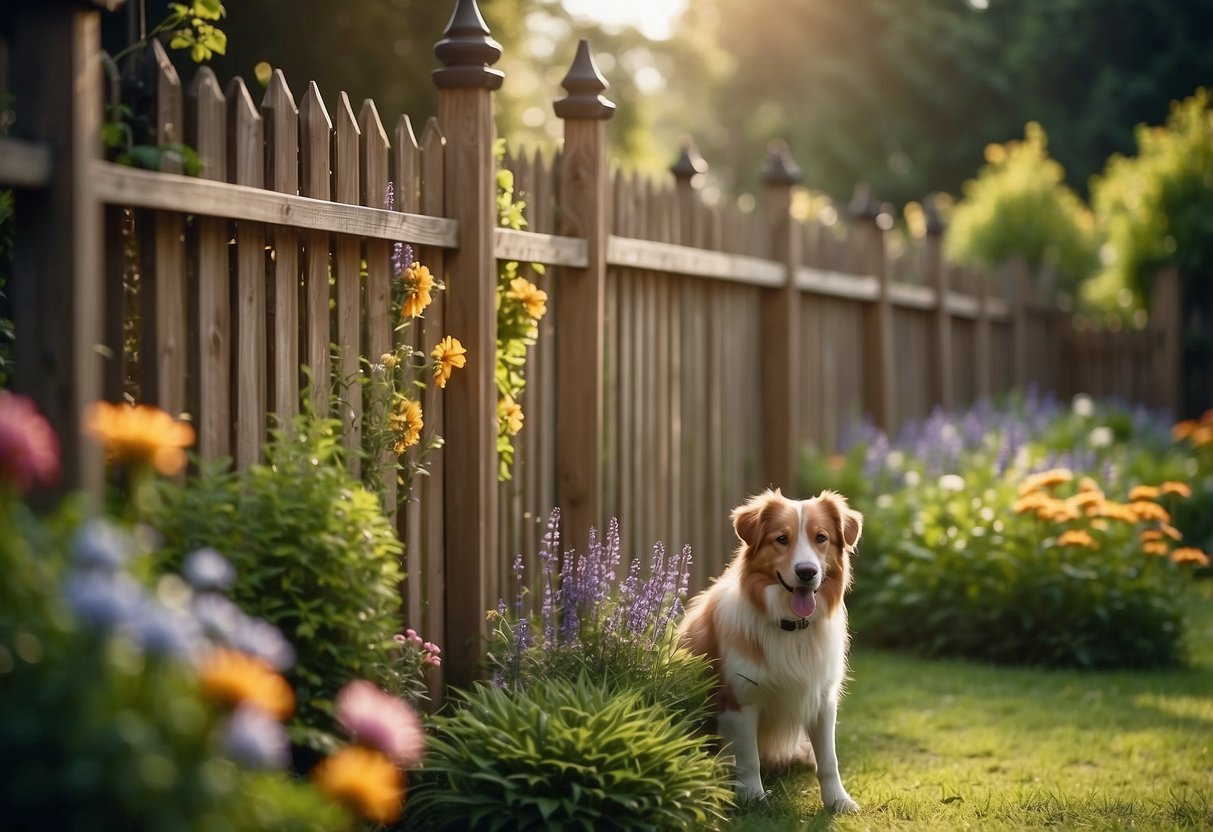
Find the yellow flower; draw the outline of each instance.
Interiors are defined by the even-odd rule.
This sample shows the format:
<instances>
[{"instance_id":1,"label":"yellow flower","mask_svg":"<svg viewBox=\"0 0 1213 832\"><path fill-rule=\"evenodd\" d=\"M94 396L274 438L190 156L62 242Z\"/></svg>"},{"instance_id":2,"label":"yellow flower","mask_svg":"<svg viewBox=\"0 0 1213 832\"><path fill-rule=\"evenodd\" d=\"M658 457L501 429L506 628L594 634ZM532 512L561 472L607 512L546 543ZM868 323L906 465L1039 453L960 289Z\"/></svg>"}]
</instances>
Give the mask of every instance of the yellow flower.
<instances>
[{"instance_id":1,"label":"yellow flower","mask_svg":"<svg viewBox=\"0 0 1213 832\"><path fill-rule=\"evenodd\" d=\"M522 303L529 316L537 321L543 317L546 312L547 293L540 289L523 277L516 277L510 283L510 289L507 293L507 297L517 300Z\"/></svg>"},{"instance_id":2,"label":"yellow flower","mask_svg":"<svg viewBox=\"0 0 1213 832\"><path fill-rule=\"evenodd\" d=\"M1192 442L1196 447L1213 444L1213 425L1202 425L1192 432L1191 437Z\"/></svg>"},{"instance_id":3,"label":"yellow flower","mask_svg":"<svg viewBox=\"0 0 1213 832\"><path fill-rule=\"evenodd\" d=\"M1080 546L1092 549L1099 549L1098 544L1087 531L1074 529L1065 532L1059 537L1057 543L1061 546Z\"/></svg>"},{"instance_id":4,"label":"yellow flower","mask_svg":"<svg viewBox=\"0 0 1213 832\"><path fill-rule=\"evenodd\" d=\"M1143 530L1139 535L1139 542L1161 541L1163 537L1163 533L1158 530Z\"/></svg>"},{"instance_id":5,"label":"yellow flower","mask_svg":"<svg viewBox=\"0 0 1213 832\"><path fill-rule=\"evenodd\" d=\"M1159 489L1153 486L1139 485L1130 490L1129 499L1132 501L1155 500L1159 495Z\"/></svg>"},{"instance_id":6,"label":"yellow flower","mask_svg":"<svg viewBox=\"0 0 1213 832\"><path fill-rule=\"evenodd\" d=\"M1100 490L1089 491L1080 491L1066 500L1068 505L1078 508L1086 506L1098 505L1103 502L1104 496Z\"/></svg>"},{"instance_id":7,"label":"yellow flower","mask_svg":"<svg viewBox=\"0 0 1213 832\"><path fill-rule=\"evenodd\" d=\"M1191 488L1185 483L1178 481L1165 481L1159 487L1159 491L1163 494L1175 494L1183 498L1190 498L1192 494Z\"/></svg>"},{"instance_id":8,"label":"yellow flower","mask_svg":"<svg viewBox=\"0 0 1213 832\"><path fill-rule=\"evenodd\" d=\"M388 824L399 818L405 794L405 783L401 771L382 752L359 746L346 746L319 763L312 772L312 777L319 789L331 798L346 805L359 815L375 823Z\"/></svg>"},{"instance_id":9,"label":"yellow flower","mask_svg":"<svg viewBox=\"0 0 1213 832\"><path fill-rule=\"evenodd\" d=\"M434 278L427 267L414 261L401 276L406 288L406 294L402 310L402 317L417 318L432 301L431 292L435 284Z\"/></svg>"},{"instance_id":10,"label":"yellow flower","mask_svg":"<svg viewBox=\"0 0 1213 832\"><path fill-rule=\"evenodd\" d=\"M1049 495L1038 491L1034 491L1025 494L1015 501L1013 505L1013 510L1017 513L1035 512L1047 506L1052 499Z\"/></svg>"},{"instance_id":11,"label":"yellow flower","mask_svg":"<svg viewBox=\"0 0 1213 832\"><path fill-rule=\"evenodd\" d=\"M397 437L394 449L397 454L401 454L408 448L418 444L424 423L421 405L418 401L398 397L396 409L389 415L389 427Z\"/></svg>"},{"instance_id":12,"label":"yellow flower","mask_svg":"<svg viewBox=\"0 0 1213 832\"><path fill-rule=\"evenodd\" d=\"M1063 468L1056 468L1029 476L1020 485L1018 493L1021 497L1044 488L1049 488L1056 485L1074 480L1072 472Z\"/></svg>"},{"instance_id":13,"label":"yellow flower","mask_svg":"<svg viewBox=\"0 0 1213 832\"><path fill-rule=\"evenodd\" d=\"M1161 533L1171 538L1172 540L1179 541L1183 539L1183 535L1178 529L1171 525L1164 523L1160 527Z\"/></svg>"},{"instance_id":14,"label":"yellow flower","mask_svg":"<svg viewBox=\"0 0 1213 832\"><path fill-rule=\"evenodd\" d=\"M1168 555L1168 545L1162 541L1148 541L1142 544L1142 551L1147 554L1162 556Z\"/></svg>"},{"instance_id":15,"label":"yellow flower","mask_svg":"<svg viewBox=\"0 0 1213 832\"><path fill-rule=\"evenodd\" d=\"M381 356L380 362L387 370L395 369L399 364L399 357L393 352L385 353Z\"/></svg>"},{"instance_id":16,"label":"yellow flower","mask_svg":"<svg viewBox=\"0 0 1213 832\"><path fill-rule=\"evenodd\" d=\"M504 426L507 434L511 436L515 435L522 429L524 417L521 406L507 394L500 399L498 405L498 416L499 424Z\"/></svg>"},{"instance_id":17,"label":"yellow flower","mask_svg":"<svg viewBox=\"0 0 1213 832\"><path fill-rule=\"evenodd\" d=\"M1194 547L1182 547L1174 551L1171 555L1172 561L1176 563L1193 563L1203 567L1209 566L1210 562L1209 557L1202 551Z\"/></svg>"},{"instance_id":18,"label":"yellow flower","mask_svg":"<svg viewBox=\"0 0 1213 832\"><path fill-rule=\"evenodd\" d=\"M209 652L203 661L199 674L200 688L207 697L219 703L232 707L242 704L254 705L279 720L286 719L292 713L295 703L294 694L285 679L273 671L267 663L260 659L231 649L216 647Z\"/></svg>"},{"instance_id":19,"label":"yellow flower","mask_svg":"<svg viewBox=\"0 0 1213 832\"><path fill-rule=\"evenodd\" d=\"M458 340L448 335L432 351L431 356L434 360L434 378L439 388L444 388L454 368L464 368L467 360L466 355L467 351Z\"/></svg>"},{"instance_id":20,"label":"yellow flower","mask_svg":"<svg viewBox=\"0 0 1213 832\"><path fill-rule=\"evenodd\" d=\"M1133 513L1139 521L1144 520L1155 520L1165 523L1170 523L1171 517L1169 513L1163 508L1157 504L1152 502L1139 500L1131 503L1128 507L1129 511Z\"/></svg>"},{"instance_id":21,"label":"yellow flower","mask_svg":"<svg viewBox=\"0 0 1213 832\"><path fill-rule=\"evenodd\" d=\"M188 461L184 449L194 443L195 435L192 426L177 420L161 409L148 405L131 406L98 401L89 406L84 413L84 429L101 444L110 460L141 465L151 465L163 475L170 476L180 471Z\"/></svg>"},{"instance_id":22,"label":"yellow flower","mask_svg":"<svg viewBox=\"0 0 1213 832\"><path fill-rule=\"evenodd\" d=\"M1079 492L1102 492L1097 483L1093 478L1088 476L1082 478L1079 483L1078 488Z\"/></svg>"}]
</instances>

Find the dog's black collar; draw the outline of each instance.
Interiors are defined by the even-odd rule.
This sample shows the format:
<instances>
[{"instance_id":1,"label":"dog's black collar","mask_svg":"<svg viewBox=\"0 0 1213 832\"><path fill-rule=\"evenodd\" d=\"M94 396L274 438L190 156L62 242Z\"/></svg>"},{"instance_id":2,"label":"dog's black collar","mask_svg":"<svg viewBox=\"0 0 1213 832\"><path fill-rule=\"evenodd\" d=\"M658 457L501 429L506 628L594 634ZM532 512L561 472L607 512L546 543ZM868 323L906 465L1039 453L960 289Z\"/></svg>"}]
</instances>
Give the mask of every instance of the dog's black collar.
<instances>
[{"instance_id":1,"label":"dog's black collar","mask_svg":"<svg viewBox=\"0 0 1213 832\"><path fill-rule=\"evenodd\" d=\"M781 619L779 623L781 629L791 632L805 629L811 624L811 619L805 618L801 618L797 620Z\"/></svg>"}]
</instances>

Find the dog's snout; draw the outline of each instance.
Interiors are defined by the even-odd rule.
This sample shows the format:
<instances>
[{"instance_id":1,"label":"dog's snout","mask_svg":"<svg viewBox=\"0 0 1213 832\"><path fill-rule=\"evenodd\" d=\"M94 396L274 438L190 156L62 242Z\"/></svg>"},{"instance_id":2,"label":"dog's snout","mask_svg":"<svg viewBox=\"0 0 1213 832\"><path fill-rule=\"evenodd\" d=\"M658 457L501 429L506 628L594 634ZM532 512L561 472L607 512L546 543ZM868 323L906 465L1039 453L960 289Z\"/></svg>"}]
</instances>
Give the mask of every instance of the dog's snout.
<instances>
[{"instance_id":1,"label":"dog's snout","mask_svg":"<svg viewBox=\"0 0 1213 832\"><path fill-rule=\"evenodd\" d=\"M815 580L818 574L819 570L817 566L811 563L803 563L795 565L795 573L799 580L804 583L810 583Z\"/></svg>"}]
</instances>

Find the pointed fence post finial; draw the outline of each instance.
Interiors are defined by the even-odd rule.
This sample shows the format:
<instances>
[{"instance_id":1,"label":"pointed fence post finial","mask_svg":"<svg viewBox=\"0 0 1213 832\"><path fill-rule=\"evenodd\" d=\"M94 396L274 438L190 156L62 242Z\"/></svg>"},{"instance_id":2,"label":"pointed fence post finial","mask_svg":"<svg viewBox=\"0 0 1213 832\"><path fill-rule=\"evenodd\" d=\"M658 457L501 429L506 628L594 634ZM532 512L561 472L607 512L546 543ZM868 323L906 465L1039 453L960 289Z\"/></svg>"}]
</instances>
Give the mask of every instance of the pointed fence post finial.
<instances>
[{"instance_id":1,"label":"pointed fence post finial","mask_svg":"<svg viewBox=\"0 0 1213 832\"><path fill-rule=\"evenodd\" d=\"M456 6L442 38L434 47L434 52L444 66L432 72L435 86L439 88L482 88L494 90L501 88L504 77L503 71L491 67L502 55L502 47L491 35L475 0L456 0Z\"/></svg>"},{"instance_id":2,"label":"pointed fence post finial","mask_svg":"<svg viewBox=\"0 0 1213 832\"><path fill-rule=\"evenodd\" d=\"M932 194L925 197L922 204L926 234L936 236L942 234L947 225L940 211L938 195Z\"/></svg>"},{"instance_id":3,"label":"pointed fence post finial","mask_svg":"<svg viewBox=\"0 0 1213 832\"><path fill-rule=\"evenodd\" d=\"M615 104L600 94L609 87L593 59L588 39L581 38L574 60L561 85L568 93L566 97L554 103L555 114L562 119L609 119L614 114Z\"/></svg>"},{"instance_id":4,"label":"pointed fence post finial","mask_svg":"<svg viewBox=\"0 0 1213 832\"><path fill-rule=\"evenodd\" d=\"M681 151L676 161L671 165L670 170L678 182L690 182L692 187L700 187L710 166L700 154L693 140L686 137L683 141Z\"/></svg>"},{"instance_id":5,"label":"pointed fence post finial","mask_svg":"<svg viewBox=\"0 0 1213 832\"><path fill-rule=\"evenodd\" d=\"M770 142L767 153L760 174L760 181L765 185L783 185L790 186L798 184L803 180L802 174L798 166L792 158L788 144L783 139L777 139Z\"/></svg>"},{"instance_id":6,"label":"pointed fence post finial","mask_svg":"<svg viewBox=\"0 0 1213 832\"><path fill-rule=\"evenodd\" d=\"M855 185L852 198L848 206L848 213L852 219L863 219L875 222L880 213L880 204L873 196L871 186L865 182L860 182Z\"/></svg>"}]
</instances>

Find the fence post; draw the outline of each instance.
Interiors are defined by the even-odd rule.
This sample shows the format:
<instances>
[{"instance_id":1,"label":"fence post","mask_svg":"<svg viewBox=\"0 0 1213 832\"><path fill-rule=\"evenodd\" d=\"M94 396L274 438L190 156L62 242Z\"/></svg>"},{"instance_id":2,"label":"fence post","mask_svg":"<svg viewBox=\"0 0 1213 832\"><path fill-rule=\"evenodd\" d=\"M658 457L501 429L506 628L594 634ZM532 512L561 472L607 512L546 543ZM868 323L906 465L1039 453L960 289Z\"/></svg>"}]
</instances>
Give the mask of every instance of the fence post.
<instances>
[{"instance_id":1,"label":"fence post","mask_svg":"<svg viewBox=\"0 0 1213 832\"><path fill-rule=\"evenodd\" d=\"M95 193L90 167L100 156L102 68L100 42L100 8L116 9L118 2L102 0L89 3L48 0L17 3L9 15L12 72L10 78L17 117L13 135L48 145L53 161L48 184L42 188L16 191L16 221L12 299L16 333L16 389L32 397L59 437L62 469L59 490L79 488L99 499L103 487L104 471L99 450L82 436L81 413L85 405L102 397L102 368L97 345L102 342L103 284L102 206Z\"/></svg>"},{"instance_id":2,"label":"fence post","mask_svg":"<svg viewBox=\"0 0 1213 832\"><path fill-rule=\"evenodd\" d=\"M432 73L438 92L439 123L446 138L445 201L448 216L458 221L459 245L447 258L447 320L450 332L467 347L467 366L451 378L446 391L445 460L446 599L447 679L455 686L471 682L483 651L484 613L498 598L496 559L498 550L495 360L497 266L494 250L496 194L492 92L500 87L505 74L491 67L501 56L501 46L492 38L474 0L458 0L449 24L433 50L443 66Z\"/></svg>"},{"instance_id":3,"label":"fence post","mask_svg":"<svg viewBox=\"0 0 1213 832\"><path fill-rule=\"evenodd\" d=\"M951 411L955 405L955 370L952 347L951 315L948 306L950 268L943 261L941 241L945 226L933 196L926 199L923 204L926 226L924 267L928 284L935 290L935 306L932 323L932 333L935 382L934 389L937 404L947 411Z\"/></svg>"},{"instance_id":4,"label":"fence post","mask_svg":"<svg viewBox=\"0 0 1213 832\"><path fill-rule=\"evenodd\" d=\"M795 490L798 440L795 410L800 378L800 338L799 293L796 287L796 270L800 260L800 233L791 212L792 188L802 180L801 173L791 156L786 143L776 140L771 143L759 177L765 188L765 204L771 259L785 265L785 278L782 286L764 290L761 305L762 330L766 347L760 361L763 396L761 406L762 448L762 478L772 486Z\"/></svg>"},{"instance_id":5,"label":"fence post","mask_svg":"<svg viewBox=\"0 0 1213 832\"><path fill-rule=\"evenodd\" d=\"M1151 288L1149 328L1154 333L1154 341L1158 346L1151 350L1154 363L1153 371L1156 389L1153 405L1165 410L1172 419L1180 418L1182 408L1193 409L1183 398L1181 341L1183 333L1181 286L1178 270L1172 265L1158 273Z\"/></svg>"},{"instance_id":6,"label":"fence post","mask_svg":"<svg viewBox=\"0 0 1213 832\"><path fill-rule=\"evenodd\" d=\"M1029 382L1028 358L1029 354L1029 309L1031 285L1026 262L1018 258L1011 262L1009 270L1009 296L1012 307L1013 386L1021 394L1026 392Z\"/></svg>"},{"instance_id":7,"label":"fence post","mask_svg":"<svg viewBox=\"0 0 1213 832\"><path fill-rule=\"evenodd\" d=\"M580 40L574 60L562 84L568 95L554 104L555 114L564 121L564 141L560 174L560 234L587 240L588 263L585 269L564 268L556 292L557 318L556 336L557 414L557 498L561 508L564 541L582 541L592 525L602 529L603 491L602 481L604 344L606 253L609 217L606 121L613 115L615 105L600 94L608 87L594 62L588 39Z\"/></svg>"},{"instance_id":8,"label":"fence post","mask_svg":"<svg viewBox=\"0 0 1213 832\"><path fill-rule=\"evenodd\" d=\"M891 434L897 427L894 372L895 360L893 337L893 309L889 288L889 277L883 230L876 224L881 210L866 184L857 185L848 210L854 222L852 233L856 240L851 255L858 260L853 268L856 274L875 276L877 283L877 296L864 312L864 397L867 409L875 425Z\"/></svg>"}]
</instances>

